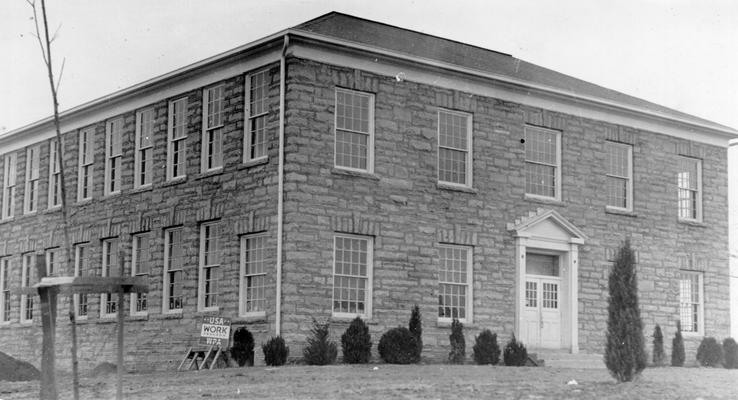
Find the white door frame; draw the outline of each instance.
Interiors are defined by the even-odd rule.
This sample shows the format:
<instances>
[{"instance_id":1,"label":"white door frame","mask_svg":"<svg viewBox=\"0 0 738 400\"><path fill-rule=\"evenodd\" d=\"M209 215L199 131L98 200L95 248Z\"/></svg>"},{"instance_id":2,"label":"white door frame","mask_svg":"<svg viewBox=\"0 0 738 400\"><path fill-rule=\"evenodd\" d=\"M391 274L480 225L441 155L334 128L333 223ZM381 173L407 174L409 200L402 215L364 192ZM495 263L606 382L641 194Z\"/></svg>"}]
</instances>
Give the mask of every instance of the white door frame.
<instances>
[{"instance_id":1,"label":"white door frame","mask_svg":"<svg viewBox=\"0 0 738 400\"><path fill-rule=\"evenodd\" d=\"M565 298L561 308L561 349L567 349L574 354L579 352L578 331L578 269L579 263L578 250L580 245L584 244L586 237L581 231L553 210L539 210L528 217L507 226L513 233L515 244L516 289L515 298L516 309L515 322L515 333L521 332L524 314L526 263L526 254L539 252L545 254L558 254L560 258L561 295Z\"/></svg>"}]
</instances>

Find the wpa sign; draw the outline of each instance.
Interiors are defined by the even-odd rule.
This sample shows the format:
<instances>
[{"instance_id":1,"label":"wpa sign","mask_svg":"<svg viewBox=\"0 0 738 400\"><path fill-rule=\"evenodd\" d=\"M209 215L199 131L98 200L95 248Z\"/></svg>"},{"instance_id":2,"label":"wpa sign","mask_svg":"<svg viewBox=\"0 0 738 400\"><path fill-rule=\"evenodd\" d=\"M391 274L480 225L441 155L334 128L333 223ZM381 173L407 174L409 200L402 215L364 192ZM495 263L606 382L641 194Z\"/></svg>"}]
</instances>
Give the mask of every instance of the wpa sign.
<instances>
[{"instance_id":1,"label":"wpa sign","mask_svg":"<svg viewBox=\"0 0 738 400\"><path fill-rule=\"evenodd\" d=\"M227 348L229 343L231 324L231 319L219 317L203 317L201 329L200 339L199 343L207 345L217 345L222 348Z\"/></svg>"}]
</instances>

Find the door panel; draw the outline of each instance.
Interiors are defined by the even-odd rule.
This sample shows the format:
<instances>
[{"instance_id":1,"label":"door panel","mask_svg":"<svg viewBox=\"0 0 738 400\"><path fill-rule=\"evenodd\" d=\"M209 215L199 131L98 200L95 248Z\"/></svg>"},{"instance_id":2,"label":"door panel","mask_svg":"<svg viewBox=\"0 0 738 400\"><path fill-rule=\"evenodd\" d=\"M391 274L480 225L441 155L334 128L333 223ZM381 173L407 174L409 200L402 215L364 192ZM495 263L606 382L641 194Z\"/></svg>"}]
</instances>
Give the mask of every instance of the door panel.
<instances>
[{"instance_id":1,"label":"door panel","mask_svg":"<svg viewBox=\"0 0 738 400\"><path fill-rule=\"evenodd\" d=\"M527 276L526 281L525 303L521 339L528 347L561 348L561 315L560 308L561 302L560 293L561 285L559 277L543 277Z\"/></svg>"}]
</instances>

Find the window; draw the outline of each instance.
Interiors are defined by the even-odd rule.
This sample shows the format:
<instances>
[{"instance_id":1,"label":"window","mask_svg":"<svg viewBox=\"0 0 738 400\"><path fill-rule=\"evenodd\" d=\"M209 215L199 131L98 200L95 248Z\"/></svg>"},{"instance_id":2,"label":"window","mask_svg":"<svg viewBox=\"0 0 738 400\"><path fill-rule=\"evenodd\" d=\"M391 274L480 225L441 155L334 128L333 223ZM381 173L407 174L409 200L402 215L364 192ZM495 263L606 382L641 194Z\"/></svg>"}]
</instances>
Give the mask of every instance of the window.
<instances>
[{"instance_id":1,"label":"window","mask_svg":"<svg viewBox=\"0 0 738 400\"><path fill-rule=\"evenodd\" d=\"M109 195L119 193L121 189L122 135L123 119L119 118L107 122L106 127L106 142L105 155L106 159L105 170L105 195Z\"/></svg>"},{"instance_id":2,"label":"window","mask_svg":"<svg viewBox=\"0 0 738 400\"><path fill-rule=\"evenodd\" d=\"M10 272L11 264L9 258L0 259L0 323L10 322L11 313Z\"/></svg>"},{"instance_id":3,"label":"window","mask_svg":"<svg viewBox=\"0 0 738 400\"><path fill-rule=\"evenodd\" d=\"M63 263L61 258L62 256L62 252L59 248L49 249L46 252L46 277L53 277L65 275L62 273Z\"/></svg>"},{"instance_id":4,"label":"window","mask_svg":"<svg viewBox=\"0 0 738 400\"><path fill-rule=\"evenodd\" d=\"M167 180L184 177L186 174L186 148L187 126L187 98L183 98L169 102L168 119L168 140L167 163Z\"/></svg>"},{"instance_id":5,"label":"window","mask_svg":"<svg viewBox=\"0 0 738 400\"><path fill-rule=\"evenodd\" d=\"M6 154L4 161L3 196L2 211L2 218L4 219L14 217L15 201L16 169L17 157L17 153Z\"/></svg>"},{"instance_id":6,"label":"window","mask_svg":"<svg viewBox=\"0 0 738 400\"><path fill-rule=\"evenodd\" d=\"M78 176L78 201L81 201L91 199L92 195L93 164L94 160L94 132L93 128L89 128L80 131L79 136Z\"/></svg>"},{"instance_id":7,"label":"window","mask_svg":"<svg viewBox=\"0 0 738 400\"><path fill-rule=\"evenodd\" d=\"M373 172L374 122L374 95L341 89L336 89L335 129L335 167L369 172Z\"/></svg>"},{"instance_id":8,"label":"window","mask_svg":"<svg viewBox=\"0 0 738 400\"><path fill-rule=\"evenodd\" d=\"M62 201L61 196L61 179L60 166L61 158L60 156L61 152L57 140L52 140L50 143L49 170L49 181L48 204L48 208L53 208L61 205Z\"/></svg>"},{"instance_id":9,"label":"window","mask_svg":"<svg viewBox=\"0 0 738 400\"><path fill-rule=\"evenodd\" d=\"M350 235L335 235L334 240L334 265L333 288L333 315L340 317L350 317L361 316L367 318L371 316L372 260L372 254L373 242L372 238Z\"/></svg>"},{"instance_id":10,"label":"window","mask_svg":"<svg viewBox=\"0 0 738 400\"><path fill-rule=\"evenodd\" d=\"M153 166L153 142L154 112L153 108L137 112L136 117L135 147L134 186L136 188L152 184Z\"/></svg>"},{"instance_id":11,"label":"window","mask_svg":"<svg viewBox=\"0 0 738 400\"><path fill-rule=\"evenodd\" d=\"M206 172L222 168L222 136L224 121L223 105L224 91L224 85L221 84L204 90L203 99L203 122L201 172Z\"/></svg>"},{"instance_id":12,"label":"window","mask_svg":"<svg viewBox=\"0 0 738 400\"><path fill-rule=\"evenodd\" d=\"M268 100L269 78L268 70L264 70L247 76L245 89L246 97L246 112L247 118L244 142L244 162L259 159L267 156L266 124L269 110L267 100Z\"/></svg>"},{"instance_id":13,"label":"window","mask_svg":"<svg viewBox=\"0 0 738 400\"><path fill-rule=\"evenodd\" d=\"M701 204L701 188L702 184L701 179L701 171L702 165L701 160L693 158L683 157L678 157L678 164L679 171L677 176L678 184L678 217L681 219L699 221L702 219Z\"/></svg>"},{"instance_id":14,"label":"window","mask_svg":"<svg viewBox=\"0 0 738 400\"><path fill-rule=\"evenodd\" d=\"M165 231L164 275L163 296L164 301L162 303L164 313L171 312L181 312L184 303L183 288L183 273L184 255L182 241L182 228L169 229Z\"/></svg>"},{"instance_id":15,"label":"window","mask_svg":"<svg viewBox=\"0 0 738 400\"><path fill-rule=\"evenodd\" d=\"M255 315L265 315L266 305L266 297L265 293L266 285L266 269L272 265L273 261L273 256L267 246L267 236L263 234L259 235L247 236L241 238L241 258L240 309L239 314L244 316Z\"/></svg>"},{"instance_id":16,"label":"window","mask_svg":"<svg viewBox=\"0 0 738 400\"><path fill-rule=\"evenodd\" d=\"M440 182L449 183L456 185L472 186L472 126L471 115L445 110L438 110L438 178Z\"/></svg>"},{"instance_id":17,"label":"window","mask_svg":"<svg viewBox=\"0 0 738 400\"><path fill-rule=\"evenodd\" d=\"M560 184L561 180L560 161L560 132L529 126L525 126L525 153L526 163L525 167L526 185L526 193L530 195L556 199L560 199Z\"/></svg>"},{"instance_id":18,"label":"window","mask_svg":"<svg viewBox=\"0 0 738 400\"><path fill-rule=\"evenodd\" d=\"M220 247L219 227L218 223L201 224L200 237L200 259L199 282L199 310L218 310L218 291L220 259L221 259Z\"/></svg>"},{"instance_id":19,"label":"window","mask_svg":"<svg viewBox=\"0 0 738 400\"><path fill-rule=\"evenodd\" d=\"M75 277L80 276L88 276L95 275L91 269L91 262L90 264L91 254L89 244L79 244L75 246ZM74 294L74 301L76 313L76 317L80 319L86 319L89 312L89 303L88 294Z\"/></svg>"},{"instance_id":20,"label":"window","mask_svg":"<svg viewBox=\"0 0 738 400\"><path fill-rule=\"evenodd\" d=\"M36 145L28 148L26 152L25 192L24 201L24 213L32 213L37 211L38 207L40 164L40 146Z\"/></svg>"},{"instance_id":21,"label":"window","mask_svg":"<svg viewBox=\"0 0 738 400\"><path fill-rule=\"evenodd\" d=\"M440 245L438 249L439 259L439 292L438 296L439 304L439 312L438 316L440 321L450 321L455 318L463 322L471 322L472 312L472 265L471 248L467 247L447 245Z\"/></svg>"},{"instance_id":22,"label":"window","mask_svg":"<svg viewBox=\"0 0 738 400\"><path fill-rule=\"evenodd\" d=\"M24 254L22 257L22 266L21 287L26 288L31 287L35 282L34 278L35 258L35 254ZM34 296L30 294L21 294L20 313L20 323L29 323L33 321L34 303Z\"/></svg>"},{"instance_id":23,"label":"window","mask_svg":"<svg viewBox=\"0 0 738 400\"><path fill-rule=\"evenodd\" d=\"M703 276L701 272L689 271L682 270L679 275L680 311L680 318L683 332L690 332L699 333L703 332Z\"/></svg>"},{"instance_id":24,"label":"window","mask_svg":"<svg viewBox=\"0 0 738 400\"><path fill-rule=\"evenodd\" d=\"M102 277L121 276L120 271L120 267L118 261L118 239L108 239L102 241ZM114 296L117 298L117 294L107 293L103 293L101 296L100 311L101 317L108 317L115 316L118 306L117 301Z\"/></svg>"},{"instance_id":25,"label":"window","mask_svg":"<svg viewBox=\"0 0 738 400\"><path fill-rule=\"evenodd\" d=\"M132 242L131 276L145 278L148 282L151 264L150 258L151 254L150 250L151 242L149 234L133 235ZM131 293L131 315L144 315L148 312L147 293Z\"/></svg>"},{"instance_id":26,"label":"window","mask_svg":"<svg viewBox=\"0 0 738 400\"><path fill-rule=\"evenodd\" d=\"M607 171L607 207L632 211L632 204L632 146L613 142L606 142L606 149L608 158Z\"/></svg>"}]
</instances>

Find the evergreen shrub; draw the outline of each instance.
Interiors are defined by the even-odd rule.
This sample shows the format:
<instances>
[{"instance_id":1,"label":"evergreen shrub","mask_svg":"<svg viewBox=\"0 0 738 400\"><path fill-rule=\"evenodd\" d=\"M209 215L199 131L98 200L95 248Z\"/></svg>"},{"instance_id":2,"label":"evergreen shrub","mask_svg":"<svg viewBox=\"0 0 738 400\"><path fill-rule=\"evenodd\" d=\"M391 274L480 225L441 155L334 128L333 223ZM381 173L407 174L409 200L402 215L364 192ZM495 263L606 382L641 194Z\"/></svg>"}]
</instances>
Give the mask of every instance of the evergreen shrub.
<instances>
[{"instance_id":1,"label":"evergreen shrub","mask_svg":"<svg viewBox=\"0 0 738 400\"><path fill-rule=\"evenodd\" d=\"M310 336L307 339L308 344L303 350L303 355L305 362L309 365L329 365L335 362L337 355L337 347L336 343L330 340L329 323L322 324L313 318L313 325Z\"/></svg>"},{"instance_id":2,"label":"evergreen shrub","mask_svg":"<svg viewBox=\"0 0 738 400\"><path fill-rule=\"evenodd\" d=\"M653 364L656 366L662 366L664 363L665 356L663 344L663 334L661 329L658 323L655 327L653 335Z\"/></svg>"},{"instance_id":3,"label":"evergreen shrub","mask_svg":"<svg viewBox=\"0 0 738 400\"><path fill-rule=\"evenodd\" d=\"M681 325L680 321L677 321L677 330L674 337L672 341L672 350L671 365L679 367L683 366L685 361L685 352L684 343L681 331Z\"/></svg>"},{"instance_id":4,"label":"evergreen shrub","mask_svg":"<svg viewBox=\"0 0 738 400\"><path fill-rule=\"evenodd\" d=\"M634 253L627 239L618 251L609 279L608 319L607 324L605 356L605 363L611 375L620 382L626 382L631 381L642 372L647 363L647 355L645 351L643 330L638 301L638 287Z\"/></svg>"},{"instance_id":5,"label":"evergreen shrub","mask_svg":"<svg viewBox=\"0 0 738 400\"><path fill-rule=\"evenodd\" d=\"M720 365L723 357L723 349L719 342L713 337L704 337L697 350L696 358L700 365L705 366L715 367Z\"/></svg>"},{"instance_id":6,"label":"evergreen shrub","mask_svg":"<svg viewBox=\"0 0 738 400\"><path fill-rule=\"evenodd\" d=\"M503 356L505 366L525 366L527 359L527 350L522 342L517 341L514 334L513 334L509 342L505 345Z\"/></svg>"},{"instance_id":7,"label":"evergreen shrub","mask_svg":"<svg viewBox=\"0 0 738 400\"><path fill-rule=\"evenodd\" d=\"M488 364L495 365L499 363L499 360L501 351L497 341L497 335L486 328L475 338L475 343L473 347L473 357L476 363L481 365Z\"/></svg>"},{"instance_id":8,"label":"evergreen shrub","mask_svg":"<svg viewBox=\"0 0 738 400\"><path fill-rule=\"evenodd\" d=\"M733 338L727 338L723 340L724 363L724 367L730 369L738 369L738 345Z\"/></svg>"},{"instance_id":9,"label":"evergreen shrub","mask_svg":"<svg viewBox=\"0 0 738 400\"><path fill-rule=\"evenodd\" d=\"M289 353L289 347L286 346L284 340L281 336L276 336L268 340L266 344L262 345L266 365L271 366L280 366L285 364Z\"/></svg>"},{"instance_id":10,"label":"evergreen shrub","mask_svg":"<svg viewBox=\"0 0 738 400\"><path fill-rule=\"evenodd\" d=\"M454 318L451 327L451 333L449 337L451 348L449 355L449 362L453 364L463 364L465 360L465 340L463 332L463 324L458 319Z\"/></svg>"},{"instance_id":11,"label":"evergreen shrub","mask_svg":"<svg viewBox=\"0 0 738 400\"><path fill-rule=\"evenodd\" d=\"M421 355L423 347L422 336L422 321L420 311L417 303L412 309L411 313L411 317L409 323L409 330L415 339L417 344L416 349L417 354L415 356L419 362Z\"/></svg>"},{"instance_id":12,"label":"evergreen shrub","mask_svg":"<svg viewBox=\"0 0 738 400\"><path fill-rule=\"evenodd\" d=\"M417 363L419 359L418 343L415 337L408 328L402 327L397 327L390 330L383 334L378 345L378 351L381 359L387 363L398 364L406 364Z\"/></svg>"},{"instance_id":13,"label":"evergreen shrub","mask_svg":"<svg viewBox=\"0 0 738 400\"><path fill-rule=\"evenodd\" d=\"M230 350L230 355L237 363L241 367L248 364L248 365L253 366L254 347L255 345L253 336L249 330L245 327L241 327L234 331L233 340L233 344Z\"/></svg>"},{"instance_id":14,"label":"evergreen shrub","mask_svg":"<svg viewBox=\"0 0 738 400\"><path fill-rule=\"evenodd\" d=\"M341 337L341 341L343 357L343 362L351 364L368 363L371 357L371 336L367 325L360 317L356 317L351 323Z\"/></svg>"}]
</instances>

